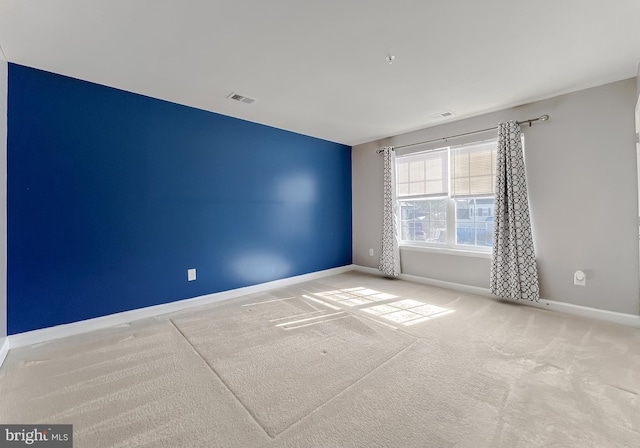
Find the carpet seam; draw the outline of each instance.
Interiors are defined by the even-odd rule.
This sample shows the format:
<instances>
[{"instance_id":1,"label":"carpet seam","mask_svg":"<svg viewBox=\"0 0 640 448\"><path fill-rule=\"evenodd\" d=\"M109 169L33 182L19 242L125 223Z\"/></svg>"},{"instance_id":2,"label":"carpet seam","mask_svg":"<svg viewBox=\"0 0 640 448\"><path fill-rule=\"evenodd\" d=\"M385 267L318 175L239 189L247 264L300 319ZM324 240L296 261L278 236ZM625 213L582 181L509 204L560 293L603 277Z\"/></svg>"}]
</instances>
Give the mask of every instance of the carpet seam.
<instances>
[{"instance_id":1,"label":"carpet seam","mask_svg":"<svg viewBox=\"0 0 640 448\"><path fill-rule=\"evenodd\" d=\"M277 434L274 438L279 436L285 433L302 421L343 394L344 394L352 388L373 374L378 370L410 348L422 340L419 338L415 338L415 340L401 350L384 361L372 370L357 380L328 399L322 404L307 413L294 422L285 429Z\"/></svg>"},{"instance_id":2,"label":"carpet seam","mask_svg":"<svg viewBox=\"0 0 640 448\"><path fill-rule=\"evenodd\" d=\"M217 372L215 370L213 367L191 343L183 332L179 328L170 317L168 320L176 330L184 339L191 348L205 364L211 371L214 375L225 387L237 401L245 410L247 413L269 438L274 439L275 437L270 434L253 413L240 399L236 394Z\"/></svg>"}]
</instances>

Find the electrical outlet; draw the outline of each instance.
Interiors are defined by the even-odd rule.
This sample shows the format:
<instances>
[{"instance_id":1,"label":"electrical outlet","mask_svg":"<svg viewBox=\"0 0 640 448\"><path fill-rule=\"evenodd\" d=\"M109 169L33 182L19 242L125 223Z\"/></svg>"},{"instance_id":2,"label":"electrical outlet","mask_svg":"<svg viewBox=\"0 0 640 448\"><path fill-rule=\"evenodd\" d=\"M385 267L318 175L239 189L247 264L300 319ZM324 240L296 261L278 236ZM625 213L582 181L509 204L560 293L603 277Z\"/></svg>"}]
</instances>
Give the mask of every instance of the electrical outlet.
<instances>
[{"instance_id":1,"label":"electrical outlet","mask_svg":"<svg viewBox=\"0 0 640 448\"><path fill-rule=\"evenodd\" d=\"M373 257L374 255L374 250L375 249L371 248L369 250L369 256Z\"/></svg>"},{"instance_id":2,"label":"electrical outlet","mask_svg":"<svg viewBox=\"0 0 640 448\"><path fill-rule=\"evenodd\" d=\"M581 286L586 286L586 274L582 271L579 270L574 273L574 285Z\"/></svg>"},{"instance_id":3,"label":"electrical outlet","mask_svg":"<svg viewBox=\"0 0 640 448\"><path fill-rule=\"evenodd\" d=\"M194 268L192 269L188 269L188 281L192 281L196 280L196 269Z\"/></svg>"}]
</instances>

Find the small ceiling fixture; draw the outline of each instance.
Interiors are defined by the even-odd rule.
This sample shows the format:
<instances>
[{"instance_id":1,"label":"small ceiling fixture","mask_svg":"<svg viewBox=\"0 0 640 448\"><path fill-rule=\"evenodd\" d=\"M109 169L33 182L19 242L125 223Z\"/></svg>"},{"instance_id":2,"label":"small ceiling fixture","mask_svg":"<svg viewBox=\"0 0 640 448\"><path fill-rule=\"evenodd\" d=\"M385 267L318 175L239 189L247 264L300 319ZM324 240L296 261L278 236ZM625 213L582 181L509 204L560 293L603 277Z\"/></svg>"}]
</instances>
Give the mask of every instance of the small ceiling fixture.
<instances>
[{"instance_id":1,"label":"small ceiling fixture","mask_svg":"<svg viewBox=\"0 0 640 448\"><path fill-rule=\"evenodd\" d=\"M248 104L251 104L256 101L255 99L241 95L240 95L233 92L227 96L227 98Z\"/></svg>"},{"instance_id":2,"label":"small ceiling fixture","mask_svg":"<svg viewBox=\"0 0 640 448\"><path fill-rule=\"evenodd\" d=\"M448 118L455 116L455 115L456 114L451 111L446 111L442 112L429 115L427 118L430 121L440 120Z\"/></svg>"},{"instance_id":3,"label":"small ceiling fixture","mask_svg":"<svg viewBox=\"0 0 640 448\"><path fill-rule=\"evenodd\" d=\"M388 63L390 65L392 64L395 59L395 56L391 55L387 55L385 59Z\"/></svg>"}]
</instances>

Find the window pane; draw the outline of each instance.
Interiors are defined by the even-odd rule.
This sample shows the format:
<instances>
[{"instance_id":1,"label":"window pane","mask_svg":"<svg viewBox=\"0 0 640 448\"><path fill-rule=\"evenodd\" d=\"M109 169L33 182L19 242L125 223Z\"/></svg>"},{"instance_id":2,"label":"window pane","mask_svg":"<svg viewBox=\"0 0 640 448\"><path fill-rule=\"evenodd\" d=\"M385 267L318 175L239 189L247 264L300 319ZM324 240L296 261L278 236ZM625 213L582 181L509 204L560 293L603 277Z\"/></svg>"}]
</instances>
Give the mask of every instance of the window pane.
<instances>
[{"instance_id":1,"label":"window pane","mask_svg":"<svg viewBox=\"0 0 640 448\"><path fill-rule=\"evenodd\" d=\"M397 182L402 183L410 182L409 181L409 164L406 162L397 162L396 178Z\"/></svg>"},{"instance_id":2,"label":"window pane","mask_svg":"<svg viewBox=\"0 0 640 448\"><path fill-rule=\"evenodd\" d=\"M495 181L495 170L497 142L494 140L471 145L462 146L451 150L452 196L464 196L493 194Z\"/></svg>"},{"instance_id":3,"label":"window pane","mask_svg":"<svg viewBox=\"0 0 640 448\"><path fill-rule=\"evenodd\" d=\"M442 189L443 189L441 180L437 180L435 181L426 181L424 184L424 193L429 195L442 194Z\"/></svg>"},{"instance_id":4,"label":"window pane","mask_svg":"<svg viewBox=\"0 0 640 448\"><path fill-rule=\"evenodd\" d=\"M492 162L491 151L487 150L479 150L470 152L469 167L469 176L484 176L489 175L490 177L493 172Z\"/></svg>"},{"instance_id":5,"label":"window pane","mask_svg":"<svg viewBox=\"0 0 640 448\"><path fill-rule=\"evenodd\" d=\"M482 198L476 198L456 199L456 215L455 219L456 237L456 244L480 247L493 247L493 234L494 220L493 216L494 204L494 198L490 197L484 197Z\"/></svg>"},{"instance_id":6,"label":"window pane","mask_svg":"<svg viewBox=\"0 0 640 448\"><path fill-rule=\"evenodd\" d=\"M431 200L430 207L430 221L442 221L446 222L447 213L447 201L444 199L436 200Z\"/></svg>"},{"instance_id":7,"label":"window pane","mask_svg":"<svg viewBox=\"0 0 640 448\"><path fill-rule=\"evenodd\" d=\"M446 160L441 157L435 158L429 158L425 160L425 171L426 175L425 178L429 180L440 180L446 177Z\"/></svg>"},{"instance_id":8,"label":"window pane","mask_svg":"<svg viewBox=\"0 0 640 448\"><path fill-rule=\"evenodd\" d=\"M414 161L410 162L409 167L409 175L411 181L425 181L425 170L424 161L420 160L421 161Z\"/></svg>"},{"instance_id":9,"label":"window pane","mask_svg":"<svg viewBox=\"0 0 640 448\"><path fill-rule=\"evenodd\" d=\"M454 192L458 195L468 195L470 190L470 181L468 177L463 177L459 178L455 178L452 183L452 187Z\"/></svg>"},{"instance_id":10,"label":"window pane","mask_svg":"<svg viewBox=\"0 0 640 448\"><path fill-rule=\"evenodd\" d=\"M471 177L469 180L469 192L465 194L480 194L489 192L493 192L494 177L490 176L483 176Z\"/></svg>"},{"instance_id":11,"label":"window pane","mask_svg":"<svg viewBox=\"0 0 640 448\"><path fill-rule=\"evenodd\" d=\"M448 192L449 173L448 156L448 149L439 150L422 153L418 153L405 156L398 156L396 160L398 171L397 179L398 183L407 182L409 186L408 190L399 188L398 193L399 197L411 195L446 195Z\"/></svg>"},{"instance_id":12,"label":"window pane","mask_svg":"<svg viewBox=\"0 0 640 448\"><path fill-rule=\"evenodd\" d=\"M452 158L452 172L455 178L464 178L469 176L469 153L459 150L453 150L451 160Z\"/></svg>"},{"instance_id":13,"label":"window pane","mask_svg":"<svg viewBox=\"0 0 640 448\"><path fill-rule=\"evenodd\" d=\"M447 198L436 198L411 201L400 201L400 241L420 241L424 242L446 244L446 208Z\"/></svg>"},{"instance_id":14,"label":"window pane","mask_svg":"<svg viewBox=\"0 0 640 448\"><path fill-rule=\"evenodd\" d=\"M398 202L400 207L399 220L400 241L407 242L412 241L446 245L452 244L465 246L470 249L490 248L493 243L494 213L494 198L497 140L488 141L406 155L401 155L396 157ZM447 217L447 210L450 199L455 199L455 212ZM450 235L451 241L447 237L447 228L455 231L455 235Z\"/></svg>"},{"instance_id":15,"label":"window pane","mask_svg":"<svg viewBox=\"0 0 640 448\"><path fill-rule=\"evenodd\" d=\"M421 195L425 194L425 183L423 182L412 182L410 183L409 184L409 195Z\"/></svg>"}]
</instances>

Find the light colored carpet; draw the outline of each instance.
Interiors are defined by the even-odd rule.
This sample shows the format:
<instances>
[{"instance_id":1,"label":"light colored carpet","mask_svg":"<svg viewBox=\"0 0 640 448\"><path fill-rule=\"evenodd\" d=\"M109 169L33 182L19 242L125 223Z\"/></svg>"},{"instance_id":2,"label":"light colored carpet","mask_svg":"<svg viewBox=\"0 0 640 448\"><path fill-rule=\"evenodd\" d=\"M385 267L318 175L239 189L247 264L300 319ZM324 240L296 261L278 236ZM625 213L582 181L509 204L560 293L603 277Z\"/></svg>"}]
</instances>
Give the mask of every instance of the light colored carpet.
<instances>
[{"instance_id":1,"label":"light colored carpet","mask_svg":"<svg viewBox=\"0 0 640 448\"><path fill-rule=\"evenodd\" d=\"M0 423L73 423L77 447L323 447L637 447L640 433L640 330L569 316L422 285L352 272L198 309L81 336L11 351L0 373Z\"/></svg>"},{"instance_id":2,"label":"light colored carpet","mask_svg":"<svg viewBox=\"0 0 640 448\"><path fill-rule=\"evenodd\" d=\"M308 299L296 297L288 299L271 301L238 307L222 314L215 309L171 320L270 436L275 436L374 370L417 339L375 322L354 316L340 310L334 310Z\"/></svg>"},{"instance_id":3,"label":"light colored carpet","mask_svg":"<svg viewBox=\"0 0 640 448\"><path fill-rule=\"evenodd\" d=\"M251 417L169 322L158 322L152 319L99 332L12 351L6 361L0 376L0 421L4 424L47 423L69 423L74 425L74 447L185 447L189 446L234 447L257 446L268 438Z\"/></svg>"}]
</instances>

